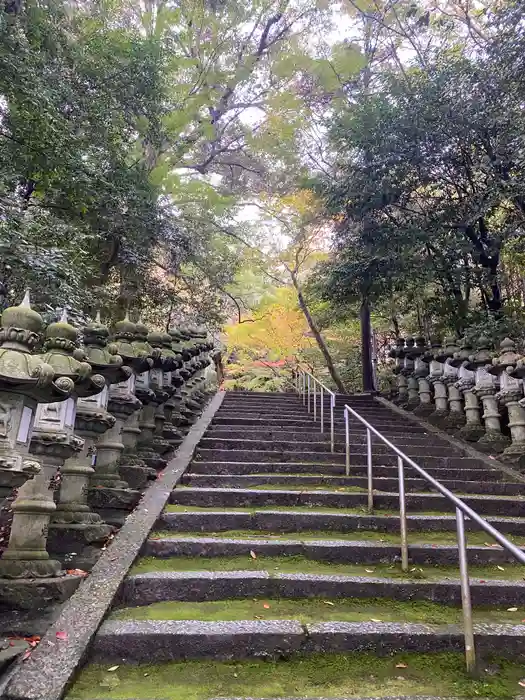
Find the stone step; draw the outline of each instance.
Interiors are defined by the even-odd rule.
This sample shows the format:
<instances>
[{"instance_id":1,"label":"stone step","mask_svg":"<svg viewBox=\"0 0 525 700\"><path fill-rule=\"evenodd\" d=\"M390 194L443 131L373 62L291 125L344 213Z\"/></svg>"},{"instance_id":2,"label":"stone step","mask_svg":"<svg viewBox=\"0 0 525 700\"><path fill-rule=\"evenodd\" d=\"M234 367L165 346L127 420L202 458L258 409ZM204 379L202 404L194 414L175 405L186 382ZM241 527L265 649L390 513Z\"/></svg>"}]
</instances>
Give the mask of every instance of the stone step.
<instances>
[{"instance_id":1,"label":"stone step","mask_svg":"<svg viewBox=\"0 0 525 700\"><path fill-rule=\"evenodd\" d=\"M252 450L230 450L210 449L197 447L195 456L197 460L210 461L246 462L250 461L285 462L306 462L312 464L345 464L345 454L341 452L332 453L328 452L294 451ZM443 467L470 468L479 467L479 461L475 459L462 457L448 457L418 456L417 462L422 468ZM376 460L381 467L397 464L397 455L378 455ZM366 452L353 452L352 461L358 464L366 464Z\"/></svg>"},{"instance_id":2,"label":"stone step","mask_svg":"<svg viewBox=\"0 0 525 700\"><path fill-rule=\"evenodd\" d=\"M186 473L183 479L184 484L196 487L218 488L250 488L254 486L269 484L276 484L304 486L323 486L327 488L350 486L367 489L367 476L349 476L278 475L274 474L260 475L230 475ZM507 495L521 495L524 491L524 484L509 482L492 482L457 480L441 480L441 484L452 491L476 494ZM429 482L421 478L405 478L405 486L406 490L423 492L435 490ZM398 488L398 478L387 478L377 476L373 480L374 489L378 491L392 491Z\"/></svg>"},{"instance_id":3,"label":"stone step","mask_svg":"<svg viewBox=\"0 0 525 700\"><path fill-rule=\"evenodd\" d=\"M366 507L367 493L345 493L328 491L267 490L204 488L183 487L175 489L170 495L170 503L174 504L212 507L217 506L224 507L247 506L251 507L264 506L314 506L342 508ZM510 496L462 495L456 494L461 496L465 503L481 514L501 515L517 517L525 517L525 501L522 497ZM406 506L408 511L433 511L448 512L455 511L455 507L451 501L438 494L421 494L407 493L406 498ZM382 493L374 495L374 503L377 508L398 510L399 504L397 493Z\"/></svg>"},{"instance_id":4,"label":"stone step","mask_svg":"<svg viewBox=\"0 0 525 700\"><path fill-rule=\"evenodd\" d=\"M243 555L255 550L257 556L284 557L299 556L316 561L327 561L337 563L360 564L397 563L401 558L400 545L360 540L327 539L312 540L284 539L244 538L214 537L202 536L196 537L175 535L171 537L150 538L145 544L142 551L143 556L150 556L163 558L184 556L189 557L225 557ZM451 545L415 544L409 546L409 561L414 565L450 566L458 563L457 546ZM513 556L502 548L495 548L488 546L469 546L468 551L468 560L473 565L481 565L511 563L515 562Z\"/></svg>"},{"instance_id":5,"label":"stone step","mask_svg":"<svg viewBox=\"0 0 525 700\"><path fill-rule=\"evenodd\" d=\"M397 653L401 648L405 651L459 651L463 649L464 641L461 627L453 625L431 625L396 623L362 623L334 622L303 625L296 621L251 620L230 622L174 621L104 621L93 642L91 660L96 663L120 663L124 657L128 663L145 663L175 660L208 658L229 660L262 657L288 657L293 654L328 653L366 651L378 654ZM508 657L516 656L525 652L525 625L495 625L475 625L476 644L479 655L496 653Z\"/></svg>"},{"instance_id":6,"label":"stone step","mask_svg":"<svg viewBox=\"0 0 525 700\"><path fill-rule=\"evenodd\" d=\"M228 438L228 439L206 436L199 442L199 449L238 450L248 451L267 450L277 451L281 450L301 452L305 451L314 452L330 452L330 442L325 437L324 441L306 441L302 442L282 439L264 440L238 439ZM408 456L421 455L440 457L456 456L460 457L464 456L464 451L449 447L435 446L431 444L405 446L403 450ZM392 450L387 446L380 443L377 438L372 445L372 451L374 455L392 454ZM363 451L364 444L351 445L351 454L358 454ZM344 452L344 444L340 443L336 445L336 452Z\"/></svg>"},{"instance_id":7,"label":"stone step","mask_svg":"<svg viewBox=\"0 0 525 700\"><path fill-rule=\"evenodd\" d=\"M190 468L192 473L207 474L241 475L245 474L252 475L264 473L313 474L343 476L346 468L341 464L316 464L292 462L234 462L206 461L194 460ZM502 473L497 469L484 468L474 469L464 469L441 467L431 467L426 470L437 479L464 479L468 481L482 480L487 481L499 481L502 477ZM374 465L374 477L386 477L397 478L398 471L396 465ZM367 468L365 464L359 465L351 463L351 476L363 476L367 474ZM412 467L406 466L406 476L418 474Z\"/></svg>"},{"instance_id":8,"label":"stone step","mask_svg":"<svg viewBox=\"0 0 525 700\"><path fill-rule=\"evenodd\" d=\"M287 426L303 426L307 429L313 428L316 424L309 415L296 417L267 417L255 414L235 414L219 414L212 420L212 425L237 425L278 426L284 428ZM386 433L405 433L410 432L411 435L420 433L424 434L428 434L424 427L416 424L412 425L408 429L406 423L400 422L401 423L390 424L394 427L383 428L379 431ZM345 423L342 418L337 418L334 422L340 429L344 430Z\"/></svg>"},{"instance_id":9,"label":"stone step","mask_svg":"<svg viewBox=\"0 0 525 700\"><path fill-rule=\"evenodd\" d=\"M263 439L267 441L276 440L316 442L323 441L330 445L330 425L325 421L324 432L320 431L319 423L311 426L309 430L302 428L295 430L289 427L281 428L274 426L254 426L244 430L234 426L213 425L206 431L205 438L259 440ZM395 445L401 447L411 445L428 445L439 446L450 450L451 446L446 441L428 434L418 435L399 435L395 440ZM350 434L350 444L363 444L367 441L363 430L356 431L352 430ZM345 432L339 430L334 432L335 444L345 444Z\"/></svg>"},{"instance_id":10,"label":"stone step","mask_svg":"<svg viewBox=\"0 0 525 700\"><path fill-rule=\"evenodd\" d=\"M328 531L345 533L365 531L377 531L379 539L381 533L399 533L399 516L377 513L373 515L309 510L274 510L268 509L250 511L200 510L185 512L164 512L157 524L157 529L181 532L198 531L216 532L231 530L259 530L267 532L288 533L299 533L303 531ZM408 533L456 532L456 515L427 515L423 513L407 515ZM486 520L504 534L525 536L525 518L511 518L487 516ZM480 532L479 526L467 518L465 525L467 532Z\"/></svg>"},{"instance_id":11,"label":"stone step","mask_svg":"<svg viewBox=\"0 0 525 700\"><path fill-rule=\"evenodd\" d=\"M422 581L400 580L395 578L361 577L339 575L287 574L265 571L223 571L171 571L155 572L132 575L125 580L119 598L119 603L126 606L140 606L165 601L184 601L189 602L214 601L227 599L258 598L344 598L389 599L401 601L422 600L457 606L461 604L460 580ZM525 605L525 583L518 581L477 580L471 579L471 597L473 606L492 605L510 605L518 607Z\"/></svg>"}]
</instances>

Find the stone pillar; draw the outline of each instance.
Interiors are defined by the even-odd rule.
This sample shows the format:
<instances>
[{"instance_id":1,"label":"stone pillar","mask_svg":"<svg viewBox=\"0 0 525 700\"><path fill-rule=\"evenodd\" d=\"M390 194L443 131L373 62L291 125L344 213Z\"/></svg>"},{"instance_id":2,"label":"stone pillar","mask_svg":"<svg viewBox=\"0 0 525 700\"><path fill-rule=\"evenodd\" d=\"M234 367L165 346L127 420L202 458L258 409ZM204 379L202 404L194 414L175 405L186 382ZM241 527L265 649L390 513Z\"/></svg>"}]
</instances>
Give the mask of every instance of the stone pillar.
<instances>
[{"instance_id":1,"label":"stone pillar","mask_svg":"<svg viewBox=\"0 0 525 700\"><path fill-rule=\"evenodd\" d=\"M488 369L489 373L496 375L499 379L500 390L496 397L507 410L509 421L508 425L511 433L511 443L504 451L500 459L520 469L525 468L525 410L520 402L523 398L523 377L525 373L522 369L523 358L517 353L514 342L506 337L501 343L500 348L501 354L492 361L492 368Z\"/></svg>"},{"instance_id":2,"label":"stone pillar","mask_svg":"<svg viewBox=\"0 0 525 700\"><path fill-rule=\"evenodd\" d=\"M477 443L477 447L482 451L490 454L502 452L511 441L501 433L500 417L496 395L499 387L495 377L487 372L487 367L491 361L491 354L489 350L489 341L482 337L478 343L478 351L475 357L476 367L476 383L473 391L483 404L483 416L485 432Z\"/></svg>"},{"instance_id":3,"label":"stone pillar","mask_svg":"<svg viewBox=\"0 0 525 700\"><path fill-rule=\"evenodd\" d=\"M14 417L11 407L5 402L3 406L4 455L10 455L10 461L3 464L20 473L34 472L34 476L23 483L12 506L13 518L8 546L0 561L0 578L46 578L58 575L61 569L60 562L50 559L46 546L50 516L57 509L48 485L52 474L48 464L41 465L41 459L29 458L28 445L33 453L33 429L36 418L34 406L49 401L66 401L74 388L74 381L69 377L60 375L55 366L48 362L46 356L36 356L31 354L39 339L38 334L44 326L41 317L30 308L29 295L27 294L20 306L7 308L2 315L2 330L0 334L0 388L11 385L14 394L29 397L28 405L17 400L17 410ZM65 410L72 405L68 399L67 404L55 404Z\"/></svg>"}]
</instances>

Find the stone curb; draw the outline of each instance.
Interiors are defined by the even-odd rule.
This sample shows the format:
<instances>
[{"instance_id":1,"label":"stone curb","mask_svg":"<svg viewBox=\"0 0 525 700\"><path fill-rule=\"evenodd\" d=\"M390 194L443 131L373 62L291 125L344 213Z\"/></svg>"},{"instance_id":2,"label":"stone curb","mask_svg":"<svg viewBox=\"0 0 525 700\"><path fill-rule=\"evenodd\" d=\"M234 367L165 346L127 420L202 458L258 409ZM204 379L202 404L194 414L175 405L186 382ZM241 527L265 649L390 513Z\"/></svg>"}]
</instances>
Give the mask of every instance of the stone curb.
<instances>
[{"instance_id":1,"label":"stone curb","mask_svg":"<svg viewBox=\"0 0 525 700\"><path fill-rule=\"evenodd\" d=\"M525 476L518 471L494 458L492 459L485 454L477 450L468 443L455 438L439 428L426 422L410 412L406 411L387 400L382 397L375 396L374 400L389 408L394 412L420 427L424 427L429 432L447 442L453 447L457 449L461 449L472 458L477 460L492 469L496 468L517 481L525 484Z\"/></svg>"},{"instance_id":2,"label":"stone curb","mask_svg":"<svg viewBox=\"0 0 525 700\"><path fill-rule=\"evenodd\" d=\"M459 625L433 625L413 623L369 622L326 622L303 625L294 620L259 620L208 622L190 620L176 621L148 621L107 621L101 627L94 641L91 660L95 662L116 663L125 656L127 662L137 663L209 658L229 660L262 657L276 658L298 654L321 653L338 653L350 651L370 651L383 654L396 653L400 650L421 652L460 651L464 649L464 637ZM525 651L525 625L493 624L475 624L474 629L478 654L497 653L505 657L515 657Z\"/></svg>"},{"instance_id":3,"label":"stone curb","mask_svg":"<svg viewBox=\"0 0 525 700\"><path fill-rule=\"evenodd\" d=\"M302 556L315 561L361 564L393 563L401 559L400 547L392 544L377 543L367 540L350 541L346 540L283 540L239 538L201 537L178 537L169 538L149 539L143 547L142 555L165 558L174 556L203 557L216 557L246 555L252 550L262 556ZM413 565L457 565L458 551L456 546L421 544L409 546L409 560ZM502 548L471 546L467 550L470 564L492 564L511 563L515 561L513 555Z\"/></svg>"},{"instance_id":4,"label":"stone curb","mask_svg":"<svg viewBox=\"0 0 525 700\"><path fill-rule=\"evenodd\" d=\"M208 571L154 572L134 575L126 578L119 599L119 604L125 607L135 607L159 602L176 600L198 602L217 600L252 598L382 598L400 601L424 600L447 605L459 606L461 602L460 580L424 581L405 581L393 578L365 577L338 575L286 574L267 571L239 571L225 572ZM522 606L525 602L525 582L488 580L481 584L479 579L471 579L471 593L473 605L511 605Z\"/></svg>"},{"instance_id":5,"label":"stone curb","mask_svg":"<svg viewBox=\"0 0 525 700\"><path fill-rule=\"evenodd\" d=\"M361 530L375 530L379 537L382 532L392 532L399 533L399 515L378 515L319 512L314 510L310 512L289 510L219 511L197 511L164 512L156 525L156 529L171 530L175 532L194 532L201 531L216 532L228 530L257 530L296 533L306 530L329 530L346 533ZM456 531L456 515L408 515L409 543L414 532L427 532ZM522 535L525 521L521 518L500 518L487 516L487 521L504 533ZM479 527L470 520L466 520L466 532L479 532Z\"/></svg>"},{"instance_id":6,"label":"stone curb","mask_svg":"<svg viewBox=\"0 0 525 700\"><path fill-rule=\"evenodd\" d=\"M3 700L60 700L121 585L128 571L164 507L174 486L180 479L191 460L196 446L223 400L225 394L221 392L216 395L187 435L174 457L168 464L161 478L153 483L145 493L141 502L127 520L110 545L102 554L91 573L65 605L60 615L27 660L18 664L4 691ZM67 640L61 641L56 638L57 631L67 633Z\"/></svg>"},{"instance_id":7,"label":"stone curb","mask_svg":"<svg viewBox=\"0 0 525 700\"><path fill-rule=\"evenodd\" d=\"M326 490L308 491L280 489L275 490L203 488L184 487L173 491L169 503L180 505L213 507L270 506L312 506L345 508L366 506L366 493L344 493ZM513 496L495 496L458 494L465 503L481 514L494 515L522 516L525 511L525 501ZM440 511L447 513L456 510L453 504L440 494L427 494L406 493L406 506L408 511ZM397 510L400 501L397 493L376 493L374 497L375 506L379 508Z\"/></svg>"}]
</instances>

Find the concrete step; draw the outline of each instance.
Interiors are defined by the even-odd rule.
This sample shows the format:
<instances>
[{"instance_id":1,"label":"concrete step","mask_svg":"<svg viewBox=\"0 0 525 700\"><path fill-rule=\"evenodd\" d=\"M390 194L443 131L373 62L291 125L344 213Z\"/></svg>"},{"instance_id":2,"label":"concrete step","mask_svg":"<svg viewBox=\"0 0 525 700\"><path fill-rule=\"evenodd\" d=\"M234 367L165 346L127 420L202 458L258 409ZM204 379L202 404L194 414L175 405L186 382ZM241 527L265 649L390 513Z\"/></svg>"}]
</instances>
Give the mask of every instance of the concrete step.
<instances>
[{"instance_id":1,"label":"concrete step","mask_svg":"<svg viewBox=\"0 0 525 700\"><path fill-rule=\"evenodd\" d=\"M183 483L190 486L212 488L217 487L248 488L265 484L272 485L318 486L327 488L346 487L355 487L367 489L367 476L326 476L273 474L261 475L239 475L199 474L190 472L184 476ZM524 484L509 482L491 482L459 480L447 480L441 479L441 483L451 491L465 493L499 495L522 495L524 491ZM417 491L422 492L435 490L429 482L421 478L405 478L405 488L410 491ZM398 489L398 478L375 477L373 483L375 491L393 491Z\"/></svg>"},{"instance_id":2,"label":"concrete step","mask_svg":"<svg viewBox=\"0 0 525 700\"><path fill-rule=\"evenodd\" d=\"M169 571L145 573L129 576L125 581L119 597L119 603L128 606L140 606L165 601L183 601L194 602L246 598L329 598L333 599L344 598L389 599L401 601L422 600L457 606L461 604L460 580L416 581L368 576L359 577L339 575L285 574L261 570L228 572L214 571ZM525 606L525 583L517 581L471 580L471 598L474 606L502 605Z\"/></svg>"},{"instance_id":3,"label":"concrete step","mask_svg":"<svg viewBox=\"0 0 525 700\"><path fill-rule=\"evenodd\" d=\"M230 660L265 656L276 658L299 654L367 651L378 654L397 653L401 648L405 651L461 651L465 642L460 626L446 625L441 626L397 623L318 623L303 625L296 621L258 620L227 622L177 621L114 621L105 621L96 635L92 649L92 662L105 664L120 663L124 657L128 663L145 663L175 660L208 658ZM496 653L509 657L525 653L525 625L475 625L476 644L479 655Z\"/></svg>"},{"instance_id":4,"label":"concrete step","mask_svg":"<svg viewBox=\"0 0 525 700\"><path fill-rule=\"evenodd\" d=\"M227 557L245 555L251 551L256 552L257 556L280 557L290 557L299 556L316 561L325 561L337 563L360 564L398 563L401 559L400 545L360 540L332 539L307 540L293 539L265 539L263 534L258 538L207 536L182 536L176 534L172 537L161 537L149 539L145 544L142 551L143 556L161 557ZM450 566L458 564L458 551L456 545L428 544L414 544L409 546L409 561L414 565ZM502 548L495 548L488 546L468 546L468 558L471 565L495 565L515 562L513 556Z\"/></svg>"},{"instance_id":5,"label":"concrete step","mask_svg":"<svg viewBox=\"0 0 525 700\"><path fill-rule=\"evenodd\" d=\"M345 493L330 491L268 490L205 488L184 487L175 489L170 495L170 503L184 505L212 507L271 506L315 506L339 508L354 508L366 506L367 498L366 493ZM523 497L511 496L467 495L458 494L465 503L481 514L520 517L525 516L525 501ZM406 497L407 511L437 511L445 513L455 511L455 506L446 498L437 494L428 494L408 493ZM397 493L381 493L374 496L374 503L377 508L398 510L399 504Z\"/></svg>"},{"instance_id":6,"label":"concrete step","mask_svg":"<svg viewBox=\"0 0 525 700\"><path fill-rule=\"evenodd\" d=\"M269 449L275 451L281 450L301 452L305 451L318 452L330 452L330 447L329 439L320 440L316 442L312 441L294 441L282 439L264 440L258 440L208 437L201 438L199 446L206 449L254 451ZM448 447L436 446L427 443L426 445L406 445L403 450L408 456L419 455L442 457L454 456L463 457L464 451ZM392 450L387 446L379 442L377 437L372 445L373 455L392 454ZM363 454L364 442L351 447L351 454ZM345 448L344 443L338 443L335 450L342 453Z\"/></svg>"},{"instance_id":7,"label":"concrete step","mask_svg":"<svg viewBox=\"0 0 525 700\"><path fill-rule=\"evenodd\" d=\"M283 463L265 462L254 463L207 461L194 460L190 467L192 473L206 474L251 475L268 473L324 475L345 476L345 465L317 464L287 462ZM428 473L439 479L463 479L469 481L481 480L486 481L501 481L503 474L497 469L482 468L478 469L464 469L435 467L427 469ZM374 477L397 478L397 465L384 466L374 465ZM367 474L367 466L353 463L351 467L351 476L363 476ZM406 466L406 476L416 476L417 472L409 466Z\"/></svg>"},{"instance_id":8,"label":"concrete step","mask_svg":"<svg viewBox=\"0 0 525 700\"><path fill-rule=\"evenodd\" d=\"M263 450L232 450L210 449L197 447L195 455L196 460L208 461L247 462L253 461L264 462L306 462L313 465L320 464L345 464L345 453L339 452L283 451ZM463 457L446 457L418 456L417 462L422 468L444 467L467 468L479 468L479 460ZM374 462L381 466L386 466L397 464L397 455L378 455ZM359 465L366 463L366 452L353 452L351 462Z\"/></svg>"},{"instance_id":9,"label":"concrete step","mask_svg":"<svg viewBox=\"0 0 525 700\"><path fill-rule=\"evenodd\" d=\"M257 530L280 533L299 533L303 531L328 531L346 533L365 531L377 532L380 539L381 533L399 533L399 516L377 513L370 515L363 513L356 514L337 511L332 512L311 510L244 510L212 510L165 512L157 524L157 529L178 532L198 531L215 532L231 530ZM457 532L455 515L428 515L424 514L408 514L407 521L409 533ZM521 536L525 536L525 518L514 518L487 516L487 521L505 534ZM480 532L479 528L473 521L465 520L465 527L468 532Z\"/></svg>"},{"instance_id":10,"label":"concrete step","mask_svg":"<svg viewBox=\"0 0 525 700\"><path fill-rule=\"evenodd\" d=\"M219 414L212 420L212 425L232 425L278 426L284 429L288 426L303 426L307 429L310 429L317 425L309 415L290 417L286 416L278 417L268 417L258 414L236 414ZM424 427L415 424L410 426L408 430L406 423L400 422L387 427L382 427L380 431L386 434L393 433L428 434ZM345 423L342 418L337 418L334 423L340 430L344 430ZM357 426L357 420L353 423Z\"/></svg>"}]
</instances>

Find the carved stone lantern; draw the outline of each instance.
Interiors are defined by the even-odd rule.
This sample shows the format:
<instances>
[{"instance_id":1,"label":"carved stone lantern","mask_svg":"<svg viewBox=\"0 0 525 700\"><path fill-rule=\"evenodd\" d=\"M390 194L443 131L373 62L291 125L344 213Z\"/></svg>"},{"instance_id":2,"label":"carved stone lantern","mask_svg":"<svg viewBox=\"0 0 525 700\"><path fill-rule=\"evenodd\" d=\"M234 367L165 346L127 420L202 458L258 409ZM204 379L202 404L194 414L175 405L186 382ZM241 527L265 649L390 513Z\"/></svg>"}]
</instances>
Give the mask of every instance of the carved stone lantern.
<instances>
[{"instance_id":1,"label":"carved stone lantern","mask_svg":"<svg viewBox=\"0 0 525 700\"><path fill-rule=\"evenodd\" d=\"M73 381L67 377L56 377L53 367L40 356L31 354L39 340L39 334L43 328L43 321L40 315L31 309L28 292L21 305L5 309L1 316L0 352L0 478L4 484L16 486L18 482L9 480L10 475L16 475L23 483L12 506L13 518L8 546L0 561L0 578L53 577L60 572L61 566L59 562L51 560L46 548L49 520L56 507L48 488L47 474L40 464L40 460L29 455L29 449L37 407L40 402L67 400L74 387Z\"/></svg>"},{"instance_id":2,"label":"carved stone lantern","mask_svg":"<svg viewBox=\"0 0 525 700\"><path fill-rule=\"evenodd\" d=\"M173 425L178 427L182 424L181 409L182 396L181 391L185 380L181 373L184 367L184 362L182 340L182 336L176 328L172 327L168 332L171 339L171 348L175 354L178 360L177 368L171 374L171 383L175 390L170 399L169 403L171 407L171 421Z\"/></svg>"},{"instance_id":3,"label":"carved stone lantern","mask_svg":"<svg viewBox=\"0 0 525 700\"><path fill-rule=\"evenodd\" d=\"M183 424L190 425L196 422L200 414L200 406L192 397L193 386L192 379L196 371L195 364L192 360L198 352L190 334L186 328L179 328L179 333L182 337L182 353L184 361L184 367L179 371L185 381L181 391L182 401L180 410L183 422Z\"/></svg>"},{"instance_id":4,"label":"carved stone lantern","mask_svg":"<svg viewBox=\"0 0 525 700\"><path fill-rule=\"evenodd\" d=\"M492 454L502 452L509 444L511 440L502 434L498 404L496 396L499 386L495 377L486 370L492 366L492 354L489 349L490 345L488 338L481 337L478 342L478 350L470 360L468 369L475 368L476 376L476 381L473 391L483 404L484 434L477 443L477 447L482 451Z\"/></svg>"},{"instance_id":5,"label":"carved stone lantern","mask_svg":"<svg viewBox=\"0 0 525 700\"><path fill-rule=\"evenodd\" d=\"M142 407L142 402L136 394L136 376L149 371L154 362L144 349L137 348L132 344L136 339L136 325L127 318L115 323L110 337L117 353L123 358L124 366L131 367L132 373L127 379L111 383L109 389L108 410L116 419L115 426L103 436L98 445L98 453L95 468L96 474L92 482L94 486L105 486L109 488L123 488L118 483L137 489L143 488L152 474L143 461L136 454L136 443L140 430L138 426L139 411Z\"/></svg>"},{"instance_id":6,"label":"carved stone lantern","mask_svg":"<svg viewBox=\"0 0 525 700\"><path fill-rule=\"evenodd\" d=\"M398 405L400 405L407 402L408 397L407 390L407 379L402 373L404 359L405 345L405 339L400 337L396 339L396 345L390 351L389 355L393 358L395 358L395 365L392 371L397 378L397 396L393 401Z\"/></svg>"},{"instance_id":7,"label":"carved stone lantern","mask_svg":"<svg viewBox=\"0 0 525 700\"><path fill-rule=\"evenodd\" d=\"M408 378L407 388L408 394L408 401L405 409L412 411L417 408L420 402L418 378L416 372L417 362L420 357L424 354L426 347L425 339L419 335L415 340L415 347L412 342L408 345L408 338L407 341L406 357L408 357L412 363L412 369Z\"/></svg>"},{"instance_id":8,"label":"carved stone lantern","mask_svg":"<svg viewBox=\"0 0 525 700\"><path fill-rule=\"evenodd\" d=\"M500 458L505 461L521 468L525 467L525 410L519 402L523 399L523 379L525 375L524 358L516 352L515 344L510 338L505 338L500 345L501 356L492 359L492 367L488 368L488 372L499 377L500 390L495 397L508 409L509 427L511 434L511 445L506 448Z\"/></svg>"},{"instance_id":9,"label":"carved stone lantern","mask_svg":"<svg viewBox=\"0 0 525 700\"><path fill-rule=\"evenodd\" d=\"M438 338L431 338L431 347L432 357L429 366L429 373L428 378L434 389L434 410L428 417L429 422L442 427L445 418L448 414L448 394L446 385L444 381L444 362L446 358L441 342Z\"/></svg>"},{"instance_id":10,"label":"carved stone lantern","mask_svg":"<svg viewBox=\"0 0 525 700\"><path fill-rule=\"evenodd\" d=\"M423 351L416 357L414 367L414 376L418 383L419 404L414 409L414 414L426 419L433 411L434 407L432 401L432 391L428 376L429 372L429 363L433 356L433 352L430 345L426 345L420 349Z\"/></svg>"},{"instance_id":11,"label":"carved stone lantern","mask_svg":"<svg viewBox=\"0 0 525 700\"><path fill-rule=\"evenodd\" d=\"M472 442L477 442L484 433L484 429L481 420L481 411L479 399L474 392L476 377L475 371L476 365L469 362L473 356L473 348L467 337L462 339L459 352L455 354L454 361L458 368L458 378L456 384L456 388L463 394L464 402L466 423L459 431L458 436L467 441Z\"/></svg>"},{"instance_id":12,"label":"carved stone lantern","mask_svg":"<svg viewBox=\"0 0 525 700\"><path fill-rule=\"evenodd\" d=\"M167 393L168 397L167 401L159 406L155 416L156 429L155 434L168 442L172 449L178 446L182 441L183 436L172 422L173 411L178 402L172 400L176 392L176 387L173 383L173 374L178 368L182 366L182 355L174 351L172 347L172 337L167 333L159 332L157 333L151 333L148 338L153 347L160 349L161 353L162 367L162 388Z\"/></svg>"},{"instance_id":13,"label":"carved stone lantern","mask_svg":"<svg viewBox=\"0 0 525 700\"><path fill-rule=\"evenodd\" d=\"M448 392L448 406L449 410L448 415L443 419L442 427L451 431L455 431L465 425L465 415L463 409L462 395L456 384L458 377L458 367L460 363L457 361L456 356L460 350L456 336L447 336L444 341L443 355L445 359L444 363L443 380Z\"/></svg>"}]
</instances>

